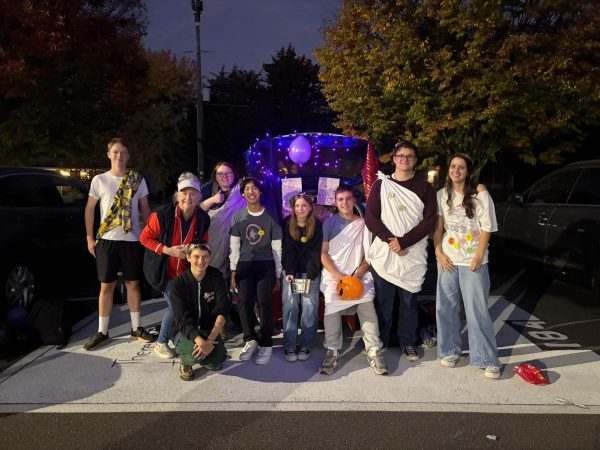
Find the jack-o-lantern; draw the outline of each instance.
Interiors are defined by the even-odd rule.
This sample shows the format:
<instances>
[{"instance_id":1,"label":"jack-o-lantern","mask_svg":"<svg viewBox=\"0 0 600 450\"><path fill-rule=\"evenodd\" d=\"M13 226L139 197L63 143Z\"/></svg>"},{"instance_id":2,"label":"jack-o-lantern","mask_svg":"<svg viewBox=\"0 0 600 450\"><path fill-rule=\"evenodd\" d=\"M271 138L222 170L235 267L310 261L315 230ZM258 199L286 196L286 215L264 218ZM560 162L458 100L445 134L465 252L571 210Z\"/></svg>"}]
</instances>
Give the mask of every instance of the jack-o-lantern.
<instances>
[{"instance_id":1,"label":"jack-o-lantern","mask_svg":"<svg viewBox=\"0 0 600 450\"><path fill-rule=\"evenodd\" d=\"M364 290L362 282L360 279L354 276L344 276L337 284L337 292L341 300L356 300L362 297Z\"/></svg>"}]
</instances>

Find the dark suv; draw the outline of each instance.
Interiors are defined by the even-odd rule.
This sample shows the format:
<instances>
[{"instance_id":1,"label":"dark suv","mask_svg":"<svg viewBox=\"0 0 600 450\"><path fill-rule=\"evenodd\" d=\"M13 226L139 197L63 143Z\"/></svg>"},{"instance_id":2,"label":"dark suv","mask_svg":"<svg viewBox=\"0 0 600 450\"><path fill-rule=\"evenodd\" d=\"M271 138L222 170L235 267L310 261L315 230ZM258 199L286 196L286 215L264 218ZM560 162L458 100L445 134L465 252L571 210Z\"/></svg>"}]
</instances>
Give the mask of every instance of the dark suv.
<instances>
[{"instance_id":1,"label":"dark suv","mask_svg":"<svg viewBox=\"0 0 600 450\"><path fill-rule=\"evenodd\" d=\"M561 275L587 285L591 285L600 297L600 159L570 164L542 178L522 194L514 195L509 202L499 203L496 206L499 231L496 235L497 250L501 250L503 255L517 257L530 261L554 274Z\"/></svg>"},{"instance_id":2,"label":"dark suv","mask_svg":"<svg viewBox=\"0 0 600 450\"><path fill-rule=\"evenodd\" d=\"M87 252L84 221L84 210L88 195L84 186L77 181L48 170L28 168L0 168L0 263L0 323L5 316L7 310L17 306L29 308L38 295L67 294L75 280L86 274L94 274L94 261Z\"/></svg>"}]
</instances>

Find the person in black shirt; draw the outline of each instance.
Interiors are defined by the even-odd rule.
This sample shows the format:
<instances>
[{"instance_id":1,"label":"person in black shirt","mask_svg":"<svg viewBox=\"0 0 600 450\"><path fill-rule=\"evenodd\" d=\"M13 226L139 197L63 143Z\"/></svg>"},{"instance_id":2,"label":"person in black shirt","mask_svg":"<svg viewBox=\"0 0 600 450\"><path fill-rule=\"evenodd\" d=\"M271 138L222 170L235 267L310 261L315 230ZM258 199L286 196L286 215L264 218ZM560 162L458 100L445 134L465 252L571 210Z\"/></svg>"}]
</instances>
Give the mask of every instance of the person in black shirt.
<instances>
[{"instance_id":1,"label":"person in black shirt","mask_svg":"<svg viewBox=\"0 0 600 450\"><path fill-rule=\"evenodd\" d=\"M313 200L307 194L301 193L291 197L290 204L293 213L285 220L283 228L283 240L282 263L283 272L282 293L282 299L284 354L287 361L306 360L310 357L312 345L317 331L318 321L319 291L321 266L320 255L323 236L322 231L322 224L313 216ZM309 292L301 294L292 293L291 284L295 278L308 279L312 281ZM301 330L298 353L296 353L296 342L298 335L298 319L299 305L302 305Z\"/></svg>"},{"instance_id":2,"label":"person in black shirt","mask_svg":"<svg viewBox=\"0 0 600 450\"><path fill-rule=\"evenodd\" d=\"M184 380L190 380L194 378L193 365L198 364L209 370L221 370L223 362L226 358L227 352L220 334L225 324L225 320L229 307L229 301L227 297L225 281L221 273L218 269L209 266L211 252L210 247L205 241L195 241L188 245L188 254L187 259L190 264L190 268L172 281L170 295L175 321L181 333L181 337L176 347L181 359L179 375Z\"/></svg>"}]
</instances>

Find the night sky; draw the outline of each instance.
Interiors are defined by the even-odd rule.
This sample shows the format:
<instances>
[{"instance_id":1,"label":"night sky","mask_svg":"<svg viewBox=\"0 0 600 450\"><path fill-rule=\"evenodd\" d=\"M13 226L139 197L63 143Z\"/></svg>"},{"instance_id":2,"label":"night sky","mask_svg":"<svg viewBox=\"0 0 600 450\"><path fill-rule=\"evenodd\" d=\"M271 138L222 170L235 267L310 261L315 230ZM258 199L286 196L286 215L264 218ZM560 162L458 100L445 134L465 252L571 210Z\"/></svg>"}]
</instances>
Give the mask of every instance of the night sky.
<instances>
[{"instance_id":1,"label":"night sky","mask_svg":"<svg viewBox=\"0 0 600 450\"><path fill-rule=\"evenodd\" d=\"M239 68L260 71L262 64L271 62L271 57L282 47L287 47L291 42L298 55L305 55L315 62L312 50L320 45L322 39L321 30L325 20L334 18L342 0L205 0L201 23L202 72L205 77L220 71L223 65L228 72L235 64ZM170 49L179 56L195 57L195 22L190 0L146 0L149 18L148 33L145 42L146 46L154 50Z\"/></svg>"}]
</instances>

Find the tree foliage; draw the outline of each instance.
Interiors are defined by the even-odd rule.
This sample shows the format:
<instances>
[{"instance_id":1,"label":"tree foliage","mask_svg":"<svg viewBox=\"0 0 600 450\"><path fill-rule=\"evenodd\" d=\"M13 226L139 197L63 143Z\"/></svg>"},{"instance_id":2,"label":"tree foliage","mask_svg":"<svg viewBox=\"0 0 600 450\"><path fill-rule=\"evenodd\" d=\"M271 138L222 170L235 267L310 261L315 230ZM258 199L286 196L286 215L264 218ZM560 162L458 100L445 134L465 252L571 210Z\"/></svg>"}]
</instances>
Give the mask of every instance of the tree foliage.
<instances>
[{"instance_id":1,"label":"tree foliage","mask_svg":"<svg viewBox=\"0 0 600 450\"><path fill-rule=\"evenodd\" d=\"M346 132L368 137L380 148L388 149L400 137L416 141L425 152L434 157L446 158L458 150L472 155L478 169L500 152L514 151L527 163L558 161L561 152L572 150L583 129L598 124L600 117L600 47L600 4L594 1L572 0L344 0L337 20L325 26L323 45L316 52L324 92L329 104L339 115L338 123Z\"/></svg>"},{"instance_id":2,"label":"tree foliage","mask_svg":"<svg viewBox=\"0 0 600 450\"><path fill-rule=\"evenodd\" d=\"M210 102L206 106L206 133L207 167L211 167L217 161L227 159L241 169L243 165L242 154L257 138L262 138L267 132L274 135L291 133L295 131L335 131L333 124L334 116L321 92L318 75L319 67L304 56L298 56L292 46L279 50L272 58L270 63L263 64L263 72L240 69L234 66L229 73L223 68L208 81L210 92Z\"/></svg>"},{"instance_id":3,"label":"tree foliage","mask_svg":"<svg viewBox=\"0 0 600 450\"><path fill-rule=\"evenodd\" d=\"M144 77L147 67L140 41L145 32L145 8L142 0L0 0L0 162L7 164L72 164L102 160L107 139L114 135L120 126L122 116L131 112L132 98L137 92L137 80Z\"/></svg>"},{"instance_id":4,"label":"tree foliage","mask_svg":"<svg viewBox=\"0 0 600 450\"><path fill-rule=\"evenodd\" d=\"M281 48L272 58L271 63L263 64L267 97L266 104L270 113L270 122L271 130L278 135L295 131L333 131L332 124L334 117L321 91L321 85L318 75L320 68L304 55L298 56L290 44L287 48Z\"/></svg>"},{"instance_id":5,"label":"tree foliage","mask_svg":"<svg viewBox=\"0 0 600 450\"><path fill-rule=\"evenodd\" d=\"M155 51L147 50L146 55L148 70L146 76L138 81L136 88L137 95L132 99L133 112L123 117L121 131L132 148L135 165L150 175L154 190L162 190L170 177L195 166L186 149L190 147L190 137L192 132L190 124L190 107L193 97L195 72L192 61L186 58L179 59L169 51Z\"/></svg>"}]
</instances>

